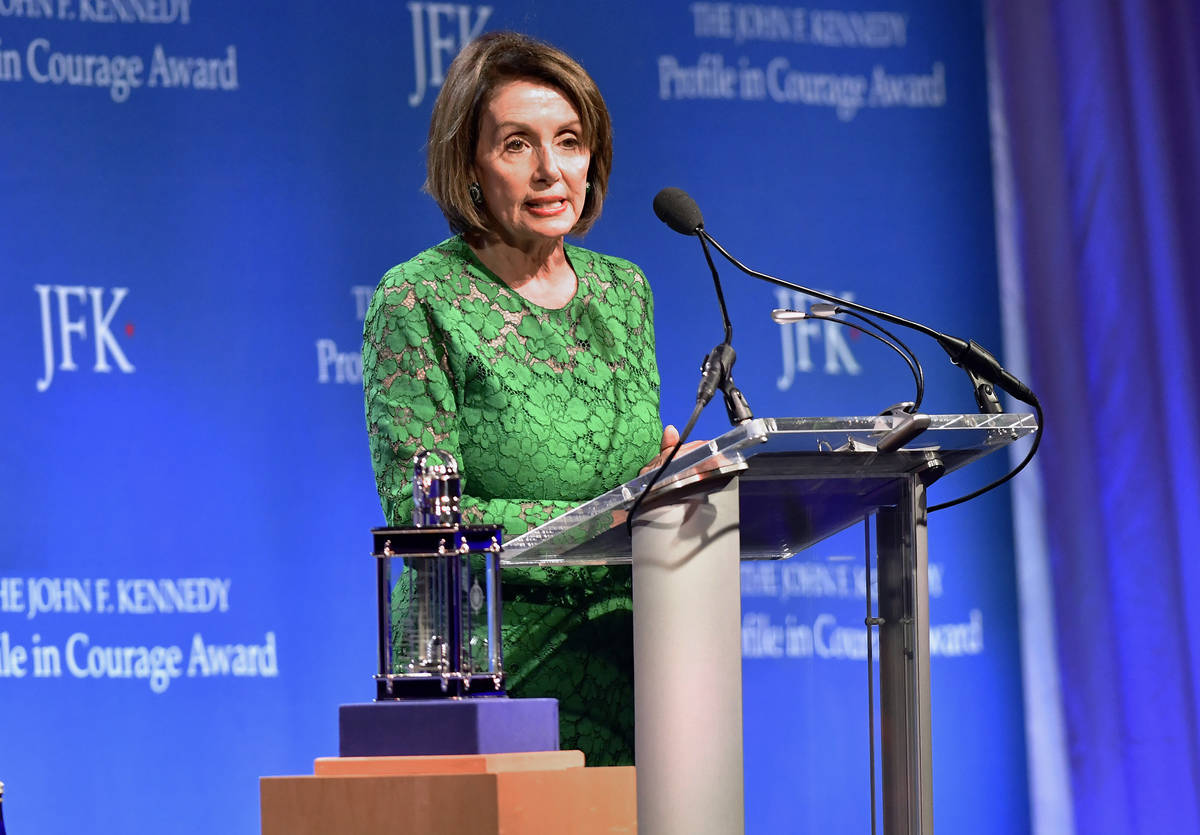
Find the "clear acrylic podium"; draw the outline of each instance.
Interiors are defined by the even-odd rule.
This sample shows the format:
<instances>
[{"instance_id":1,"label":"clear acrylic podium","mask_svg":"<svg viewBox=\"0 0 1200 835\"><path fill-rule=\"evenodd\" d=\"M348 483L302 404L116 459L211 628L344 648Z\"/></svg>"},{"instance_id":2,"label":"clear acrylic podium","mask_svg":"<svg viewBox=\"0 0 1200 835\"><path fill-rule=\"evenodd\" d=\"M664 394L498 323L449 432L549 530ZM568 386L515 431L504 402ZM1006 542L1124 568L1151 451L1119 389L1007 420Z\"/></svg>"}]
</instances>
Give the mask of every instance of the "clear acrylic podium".
<instances>
[{"instance_id":1,"label":"clear acrylic podium","mask_svg":"<svg viewBox=\"0 0 1200 835\"><path fill-rule=\"evenodd\" d=\"M925 488L939 478L1036 430L1032 414L932 415L928 429L897 451L879 452L875 446L903 420L893 416L846 418L760 418L742 425L675 461L636 516L632 541L625 528L626 512L650 476L636 478L505 544L501 565L561 565L632 563L634 596L635 732L639 831L646 835L727 835L744 831L743 800L739 559L784 559L875 513L877 533L881 765L884 835L928 835L933 832L926 509Z\"/></svg>"}]
</instances>

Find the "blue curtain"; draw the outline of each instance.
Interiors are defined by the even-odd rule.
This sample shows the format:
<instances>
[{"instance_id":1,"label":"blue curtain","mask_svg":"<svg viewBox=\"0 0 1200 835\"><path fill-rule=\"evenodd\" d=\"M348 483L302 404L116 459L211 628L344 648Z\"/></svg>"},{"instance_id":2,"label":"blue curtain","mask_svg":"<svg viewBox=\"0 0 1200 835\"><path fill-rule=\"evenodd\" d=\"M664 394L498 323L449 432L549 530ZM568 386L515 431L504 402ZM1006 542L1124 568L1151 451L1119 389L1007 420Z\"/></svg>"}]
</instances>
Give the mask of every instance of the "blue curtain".
<instances>
[{"instance_id":1,"label":"blue curtain","mask_svg":"<svg viewBox=\"0 0 1200 835\"><path fill-rule=\"evenodd\" d=\"M1029 375L1045 406L1047 431L1039 462L1042 517L1021 527L1025 578L1047 578L1046 595L1022 582L1027 660L1039 651L1054 653L1051 687L1028 681L1030 727L1055 727L1060 715L1066 780L1058 797L1047 797L1046 786L1031 786L1039 835L1060 835L1065 820L1078 834L1200 832L1200 342L1200 10L1194 0L992 0L989 11L997 132L1002 251L1012 253L1003 270L1023 334ZM1033 762L1030 773L1052 785L1054 768ZM1031 740L1031 756L1053 758L1044 741ZM1041 622L1053 628L1047 635L1027 626ZM1044 553L1044 573L1028 566ZM1028 541L1041 530L1045 542Z\"/></svg>"}]
</instances>

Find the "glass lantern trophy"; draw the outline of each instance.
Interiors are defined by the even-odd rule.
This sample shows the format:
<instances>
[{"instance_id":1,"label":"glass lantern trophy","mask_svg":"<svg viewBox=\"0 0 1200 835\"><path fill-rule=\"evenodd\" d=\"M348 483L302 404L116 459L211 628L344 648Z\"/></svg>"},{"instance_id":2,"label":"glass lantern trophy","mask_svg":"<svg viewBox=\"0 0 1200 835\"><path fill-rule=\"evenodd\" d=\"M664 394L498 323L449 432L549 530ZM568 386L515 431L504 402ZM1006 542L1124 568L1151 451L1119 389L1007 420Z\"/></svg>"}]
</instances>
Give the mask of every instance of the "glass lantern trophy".
<instances>
[{"instance_id":1,"label":"glass lantern trophy","mask_svg":"<svg viewBox=\"0 0 1200 835\"><path fill-rule=\"evenodd\" d=\"M446 452L430 450L419 453L414 460L413 493L413 527L373 528L373 556L376 560L380 671L376 678L376 700L447 698L504 694L499 593L499 559L503 529L494 525L461 525L460 506L461 487L457 460Z\"/></svg>"}]
</instances>

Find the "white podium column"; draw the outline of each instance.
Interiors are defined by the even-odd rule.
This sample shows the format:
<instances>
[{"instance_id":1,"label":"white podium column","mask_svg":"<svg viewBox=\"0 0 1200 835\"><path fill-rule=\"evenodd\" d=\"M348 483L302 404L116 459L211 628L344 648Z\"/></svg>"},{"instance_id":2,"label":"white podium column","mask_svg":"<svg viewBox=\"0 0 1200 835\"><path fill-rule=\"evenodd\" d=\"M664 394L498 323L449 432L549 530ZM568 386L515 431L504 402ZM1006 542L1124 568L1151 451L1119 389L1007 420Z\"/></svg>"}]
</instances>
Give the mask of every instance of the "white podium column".
<instances>
[{"instance_id":1,"label":"white podium column","mask_svg":"<svg viewBox=\"0 0 1200 835\"><path fill-rule=\"evenodd\" d=\"M635 708L638 825L641 835L736 835L744 831L743 760L740 615L740 555L738 481L732 478L722 486L707 485L667 497L641 511L635 520L632 544L633 561Z\"/></svg>"}]
</instances>

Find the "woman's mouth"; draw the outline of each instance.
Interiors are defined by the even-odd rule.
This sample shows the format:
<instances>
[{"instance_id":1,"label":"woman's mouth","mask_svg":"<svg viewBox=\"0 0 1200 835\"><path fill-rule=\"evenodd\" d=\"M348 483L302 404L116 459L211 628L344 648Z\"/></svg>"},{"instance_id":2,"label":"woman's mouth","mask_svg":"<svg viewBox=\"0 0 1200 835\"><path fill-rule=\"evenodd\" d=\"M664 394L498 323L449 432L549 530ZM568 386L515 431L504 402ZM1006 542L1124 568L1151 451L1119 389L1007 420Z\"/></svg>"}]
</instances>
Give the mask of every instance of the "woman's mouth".
<instances>
[{"instance_id":1,"label":"woman's mouth","mask_svg":"<svg viewBox=\"0 0 1200 835\"><path fill-rule=\"evenodd\" d=\"M526 207L532 214L543 217L548 217L557 215L565 211L569 204L565 198L557 198L555 199L543 199L526 201Z\"/></svg>"}]
</instances>

